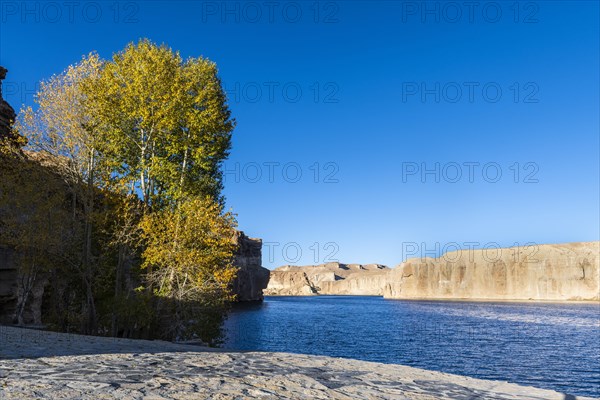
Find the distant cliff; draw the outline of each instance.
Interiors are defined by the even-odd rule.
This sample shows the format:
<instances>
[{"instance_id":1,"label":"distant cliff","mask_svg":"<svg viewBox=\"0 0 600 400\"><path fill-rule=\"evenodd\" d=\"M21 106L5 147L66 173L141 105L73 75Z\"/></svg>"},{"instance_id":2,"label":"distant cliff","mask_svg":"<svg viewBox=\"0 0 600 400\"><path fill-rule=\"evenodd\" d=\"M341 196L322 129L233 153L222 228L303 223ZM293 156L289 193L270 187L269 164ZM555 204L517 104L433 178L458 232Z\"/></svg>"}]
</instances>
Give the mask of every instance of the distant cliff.
<instances>
[{"instance_id":1,"label":"distant cliff","mask_svg":"<svg viewBox=\"0 0 600 400\"><path fill-rule=\"evenodd\" d=\"M329 263L315 266L284 266L273 270L265 294L270 295L314 295L318 294L329 295L382 295L384 286L386 282L386 277L389 270L386 266L375 264L364 265L353 264Z\"/></svg>"},{"instance_id":2,"label":"distant cliff","mask_svg":"<svg viewBox=\"0 0 600 400\"><path fill-rule=\"evenodd\" d=\"M384 297L400 299L471 299L494 300L531 300L554 301L577 300L600 300L600 242L575 243L508 248L495 250L464 250L448 253L438 258L421 258L408 260L391 271L384 289Z\"/></svg>"},{"instance_id":3,"label":"distant cliff","mask_svg":"<svg viewBox=\"0 0 600 400\"><path fill-rule=\"evenodd\" d=\"M438 258L424 258L410 259L393 269L377 264L364 265L332 263L313 266L283 266L272 271L265 295L382 295L386 298L396 299L514 300L566 301L571 300L600 300L600 242L587 242L485 250L465 250L447 253Z\"/></svg>"}]
</instances>

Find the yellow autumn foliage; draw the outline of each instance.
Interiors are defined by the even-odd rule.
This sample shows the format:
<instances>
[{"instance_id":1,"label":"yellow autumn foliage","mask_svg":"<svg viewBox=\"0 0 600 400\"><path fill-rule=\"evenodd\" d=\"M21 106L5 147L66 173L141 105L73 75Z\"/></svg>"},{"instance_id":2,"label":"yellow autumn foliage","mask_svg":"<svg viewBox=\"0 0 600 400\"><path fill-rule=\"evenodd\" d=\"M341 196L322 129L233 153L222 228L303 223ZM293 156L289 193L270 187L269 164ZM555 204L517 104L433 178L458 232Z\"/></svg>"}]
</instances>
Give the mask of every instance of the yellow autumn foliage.
<instances>
[{"instance_id":1,"label":"yellow autumn foliage","mask_svg":"<svg viewBox=\"0 0 600 400\"><path fill-rule=\"evenodd\" d=\"M151 213L144 216L140 224L145 248L142 255L143 259L142 268L147 270L147 278L156 295L184 301L195 301L206 303L231 299L229 289L237 270L232 263L236 246L233 240L236 225L234 217L230 212L223 213L223 207L209 197L203 198L196 197L183 201L175 207Z\"/></svg>"}]
</instances>

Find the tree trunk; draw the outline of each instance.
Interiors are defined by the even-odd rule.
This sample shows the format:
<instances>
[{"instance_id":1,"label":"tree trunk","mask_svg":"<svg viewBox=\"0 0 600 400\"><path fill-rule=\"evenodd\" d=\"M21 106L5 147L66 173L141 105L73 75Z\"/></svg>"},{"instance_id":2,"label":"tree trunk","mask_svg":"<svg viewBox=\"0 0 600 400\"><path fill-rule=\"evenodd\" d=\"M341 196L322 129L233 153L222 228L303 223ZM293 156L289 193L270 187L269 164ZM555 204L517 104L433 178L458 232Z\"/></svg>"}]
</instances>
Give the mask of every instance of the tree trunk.
<instances>
[{"instance_id":1,"label":"tree trunk","mask_svg":"<svg viewBox=\"0 0 600 400\"><path fill-rule=\"evenodd\" d=\"M14 321L19 325L24 325L24 320L23 316L26 306L27 302L32 291L33 286L35 282L36 273L35 272L35 265L33 265L31 271L25 274L21 278L21 284L18 293L17 308L16 306Z\"/></svg>"}]
</instances>

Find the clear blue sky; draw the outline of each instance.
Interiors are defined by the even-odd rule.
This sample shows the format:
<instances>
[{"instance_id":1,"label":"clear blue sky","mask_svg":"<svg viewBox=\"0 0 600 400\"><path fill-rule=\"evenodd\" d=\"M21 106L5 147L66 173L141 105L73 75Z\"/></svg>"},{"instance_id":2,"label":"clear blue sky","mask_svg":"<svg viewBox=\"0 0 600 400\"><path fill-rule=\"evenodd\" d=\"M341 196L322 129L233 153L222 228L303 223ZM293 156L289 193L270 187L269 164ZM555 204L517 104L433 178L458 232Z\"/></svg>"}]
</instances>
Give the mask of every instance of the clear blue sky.
<instances>
[{"instance_id":1,"label":"clear blue sky","mask_svg":"<svg viewBox=\"0 0 600 400\"><path fill-rule=\"evenodd\" d=\"M418 243L418 251L442 249L450 242L504 245L599 240L599 212L599 3L595 1L483 2L471 9L463 3L388 1L291 2L81 1L71 7L69 2L0 2L0 64L9 69L3 95L17 110L22 102L30 105L36 82L60 71L94 49L106 58L142 36L179 50L185 56L205 56L216 62L230 98L230 105L237 122L226 182L227 203L238 214L239 226L251 236L264 238L263 265L272 268L287 263L310 264L332 258L347 262L397 264L415 248L406 243ZM436 170L440 171L421 175L422 169Z\"/></svg>"}]
</instances>

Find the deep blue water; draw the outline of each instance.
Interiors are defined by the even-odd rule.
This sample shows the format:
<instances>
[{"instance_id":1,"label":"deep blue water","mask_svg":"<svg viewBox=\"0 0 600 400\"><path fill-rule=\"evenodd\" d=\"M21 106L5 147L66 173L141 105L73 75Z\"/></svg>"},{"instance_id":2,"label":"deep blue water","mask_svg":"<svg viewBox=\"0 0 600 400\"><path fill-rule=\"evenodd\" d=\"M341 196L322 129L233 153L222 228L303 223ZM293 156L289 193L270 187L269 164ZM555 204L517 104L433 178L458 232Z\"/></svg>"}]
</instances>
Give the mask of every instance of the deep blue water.
<instances>
[{"instance_id":1,"label":"deep blue water","mask_svg":"<svg viewBox=\"0 0 600 400\"><path fill-rule=\"evenodd\" d=\"M314 297L267 297L262 304L245 305L234 308L225 324L227 338L223 347L231 349L277 351L334 356L405 365L486 379L501 380L555 390L563 393L600 397L600 304L504 303L417 301L385 300L380 297L318 296Z\"/></svg>"}]
</instances>

